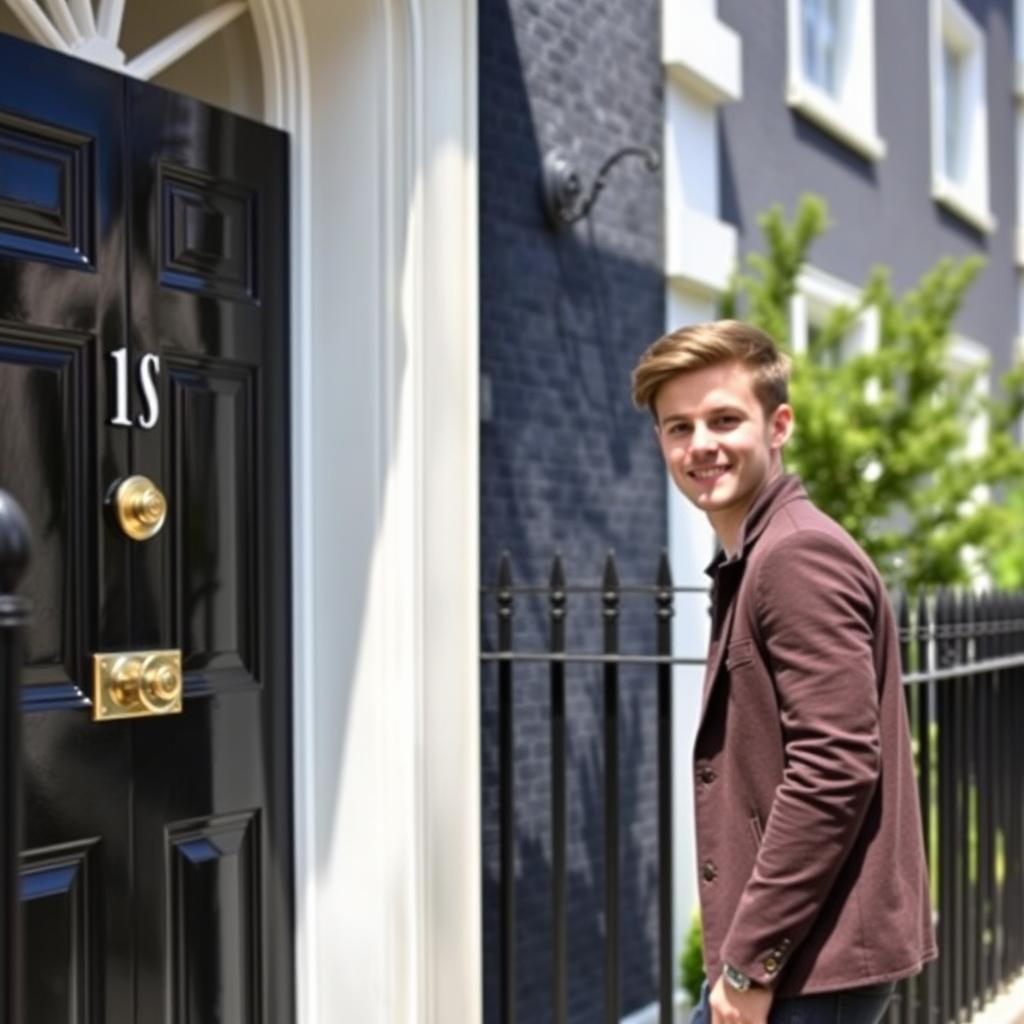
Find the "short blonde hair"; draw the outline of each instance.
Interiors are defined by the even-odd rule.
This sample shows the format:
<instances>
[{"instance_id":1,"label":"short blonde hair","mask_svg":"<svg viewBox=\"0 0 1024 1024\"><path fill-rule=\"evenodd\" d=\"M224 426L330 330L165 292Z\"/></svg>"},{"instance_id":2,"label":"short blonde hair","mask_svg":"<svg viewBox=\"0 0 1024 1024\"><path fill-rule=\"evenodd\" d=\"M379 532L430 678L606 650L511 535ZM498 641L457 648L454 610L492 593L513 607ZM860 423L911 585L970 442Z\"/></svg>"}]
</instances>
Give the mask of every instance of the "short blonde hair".
<instances>
[{"instance_id":1,"label":"short blonde hair","mask_svg":"<svg viewBox=\"0 0 1024 1024\"><path fill-rule=\"evenodd\" d=\"M656 396L662 385L677 375L725 363L738 362L752 373L752 388L767 416L788 400L790 361L778 348L770 336L754 326L734 320L720 320L683 327L662 336L643 353L632 374L632 397L637 408L648 408L657 419Z\"/></svg>"}]
</instances>

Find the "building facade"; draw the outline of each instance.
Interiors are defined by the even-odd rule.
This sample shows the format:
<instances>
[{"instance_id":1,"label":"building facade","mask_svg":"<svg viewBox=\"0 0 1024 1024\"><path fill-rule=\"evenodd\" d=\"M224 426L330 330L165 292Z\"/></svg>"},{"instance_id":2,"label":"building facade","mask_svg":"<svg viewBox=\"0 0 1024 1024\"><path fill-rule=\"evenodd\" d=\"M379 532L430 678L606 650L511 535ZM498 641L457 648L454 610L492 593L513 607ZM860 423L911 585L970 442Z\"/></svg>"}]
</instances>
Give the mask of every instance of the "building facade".
<instances>
[{"instance_id":1,"label":"building facade","mask_svg":"<svg viewBox=\"0 0 1024 1024\"><path fill-rule=\"evenodd\" d=\"M757 213L811 191L827 199L834 223L804 270L791 316L801 330L853 296L874 263L886 262L903 290L941 255L981 254L987 261L960 314L953 358L997 376L1015 357L1024 319L1020 204L1023 20L1013 0L782 0L772 5L730 0L261 0L160 5L147 0L10 0L0 13L0 31L58 53L32 87L0 96L0 294L1 486L35 509L41 554L27 585L56 654L31 665L28 778L37 807L48 808L56 748L110 766L125 749L124 791L165 723L90 725L93 656L156 647L127 627L107 644L101 613L75 611L81 630L57 628L95 568L124 558L126 580L149 580L145 546L126 547L106 508L121 465L152 448L153 395L176 416L190 401L165 388L216 367L217 381L186 393L230 397L238 381L275 377L271 418L258 428L288 479L235 472L235 480L279 483L273 520L185 472L156 479L171 512L203 524L203 494L254 527L284 599L271 618L289 667L269 728L244 747L250 769L219 753L217 728L192 735L181 777L210 762L209 791L228 809L172 813L156 838L152 928L180 959L165 962L134 935L132 896L114 912L99 894L132 860L106 856L135 842L68 815L29 856L36 940L65 922L70 981L45 990L56 1019L131 1021L133 984L172 1009L190 991L211 1019L261 1020L273 1003L250 967L276 950L295 1021L498 1022L495 682L479 657L494 641L478 598L507 549L517 582L543 583L559 550L571 580L597 583L609 547L625 581L649 582L667 545L677 585L700 587L714 543L706 524L669 491L648 420L629 406L628 375L639 351L667 327L713 317L733 270L759 243ZM601 711L592 669L570 677L570 1020L591 1022L602 1013ZM550 1020L548 707L543 678L525 673L516 697L519 1021ZM624 703L622 799L630 814L623 854L623 1016L652 1020L657 977L654 696L637 686ZM695 901L688 760L699 700L699 668L678 668L675 695L675 931L680 942ZM200 111L159 122L172 155L134 167L60 119L80 109L135 145L114 95L135 95L121 78L149 83L168 111ZM655 174L631 157L616 165L587 217L559 230L546 219L539 187L545 156L562 149L588 186L604 160L624 146L652 147L662 159ZM242 339L263 280L232 246L261 231L259 268L281 267L284 362L248 365L215 349L220 330ZM247 121L287 134L273 186L285 212L280 219L231 221L258 176L236 146ZM189 653L188 629L219 629L213 598L209 622L166 620L166 645L185 650L183 722L216 723L232 697ZM43 437L49 453L111 450L115 458L83 467L66 503L19 493L22 468ZM149 168L172 212L138 203L67 221L62 204ZM199 270L214 268L216 302L169 320L131 310L160 296L204 293ZM706 617L701 594L677 598L676 653L702 655ZM218 888L259 871L262 898L202 930ZM197 458L230 435L244 462L246 420L222 419L214 398L208 436L192 422ZM184 244L153 249L154 277L134 275L133 231L145 223ZM228 806L243 774L265 775L277 802ZM518 619L524 646L544 641L544 610L525 601ZM203 965L246 962L241 988L213 984ZM650 621L623 617L623 633L639 650L650 643ZM232 935L256 960L213 952L208 935ZM122 1009L104 1003L115 968L129 978ZM570 641L587 647L596 633L569 609ZM27 365L57 414L34 414ZM239 532L209 530L211 565ZM243 574L240 607L260 608L259 587ZM120 349L136 354L120 401ZM199 923L178 933L181 894ZM254 670L235 689L273 690ZM212 162L181 169L190 145ZM88 351L80 376L58 376ZM153 355L178 374L154 375ZM241 120L202 114L212 105Z\"/></svg>"}]
</instances>

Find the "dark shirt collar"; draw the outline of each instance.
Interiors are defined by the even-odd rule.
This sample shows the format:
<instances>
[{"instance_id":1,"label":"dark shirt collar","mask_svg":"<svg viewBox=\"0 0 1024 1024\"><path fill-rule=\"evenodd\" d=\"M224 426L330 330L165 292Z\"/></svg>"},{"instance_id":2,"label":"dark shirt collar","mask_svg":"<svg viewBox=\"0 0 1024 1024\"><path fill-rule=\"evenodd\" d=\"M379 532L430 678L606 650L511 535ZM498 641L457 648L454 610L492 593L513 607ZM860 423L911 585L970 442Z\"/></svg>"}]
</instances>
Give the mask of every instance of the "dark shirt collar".
<instances>
[{"instance_id":1,"label":"dark shirt collar","mask_svg":"<svg viewBox=\"0 0 1024 1024\"><path fill-rule=\"evenodd\" d=\"M741 526L736 555L731 559L721 547L704 571L709 576L714 579L723 564L744 561L748 549L761 534L776 511L792 500L806 497L806 491L799 477L793 474L782 474L766 485L755 500Z\"/></svg>"}]
</instances>

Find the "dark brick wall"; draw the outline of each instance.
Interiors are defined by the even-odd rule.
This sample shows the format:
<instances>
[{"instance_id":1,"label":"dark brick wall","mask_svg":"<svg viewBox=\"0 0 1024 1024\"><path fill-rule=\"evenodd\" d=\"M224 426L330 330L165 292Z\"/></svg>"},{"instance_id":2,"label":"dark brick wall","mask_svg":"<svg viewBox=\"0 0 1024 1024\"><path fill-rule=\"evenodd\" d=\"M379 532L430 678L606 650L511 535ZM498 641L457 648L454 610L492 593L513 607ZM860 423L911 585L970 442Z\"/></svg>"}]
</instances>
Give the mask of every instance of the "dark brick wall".
<instances>
[{"instance_id":1,"label":"dark brick wall","mask_svg":"<svg viewBox=\"0 0 1024 1024\"><path fill-rule=\"evenodd\" d=\"M518 582L544 581L555 549L563 552L570 581L598 581L606 551L614 547L623 579L651 581L666 538L664 475L649 423L629 402L629 373L638 353L664 329L662 184L634 159L618 165L588 222L557 235L547 227L538 197L542 152L555 145L571 151L587 184L607 155L630 142L661 148L663 107L658 0L482 0L480 6L481 368L488 412L481 425L482 574L490 582L501 550L509 549ZM569 672L569 850L570 1020L589 1023L603 1018L604 992L602 689L600 671L590 667ZM550 813L548 684L542 670L517 674L516 719L518 1021L529 1024L551 1021ZM653 999L656 971L655 740L651 681L627 676L623 680L621 729L623 1014ZM485 1020L498 1023L498 858L496 693L494 673L483 672ZM600 611L596 602L569 604L570 642L593 649L600 643ZM636 651L654 642L649 608L631 604L623 610L623 642ZM518 646L542 644L547 630L541 603L522 603L516 616ZM484 647L493 646L494 632L485 614Z\"/></svg>"}]
</instances>

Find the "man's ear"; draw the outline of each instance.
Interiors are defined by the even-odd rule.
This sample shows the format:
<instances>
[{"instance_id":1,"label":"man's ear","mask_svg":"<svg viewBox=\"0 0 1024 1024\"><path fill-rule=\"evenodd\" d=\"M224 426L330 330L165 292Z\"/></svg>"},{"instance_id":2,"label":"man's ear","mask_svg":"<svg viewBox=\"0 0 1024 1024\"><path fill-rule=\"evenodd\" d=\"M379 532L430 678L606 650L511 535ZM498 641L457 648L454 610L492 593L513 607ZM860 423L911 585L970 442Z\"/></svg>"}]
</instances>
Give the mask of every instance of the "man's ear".
<instances>
[{"instance_id":1,"label":"man's ear","mask_svg":"<svg viewBox=\"0 0 1024 1024\"><path fill-rule=\"evenodd\" d=\"M771 448L779 450L784 446L791 436L794 428L794 413L792 407L787 404L781 404L772 413L770 425Z\"/></svg>"}]
</instances>

